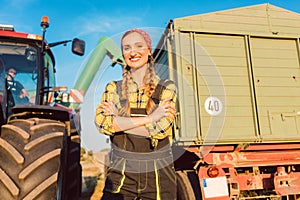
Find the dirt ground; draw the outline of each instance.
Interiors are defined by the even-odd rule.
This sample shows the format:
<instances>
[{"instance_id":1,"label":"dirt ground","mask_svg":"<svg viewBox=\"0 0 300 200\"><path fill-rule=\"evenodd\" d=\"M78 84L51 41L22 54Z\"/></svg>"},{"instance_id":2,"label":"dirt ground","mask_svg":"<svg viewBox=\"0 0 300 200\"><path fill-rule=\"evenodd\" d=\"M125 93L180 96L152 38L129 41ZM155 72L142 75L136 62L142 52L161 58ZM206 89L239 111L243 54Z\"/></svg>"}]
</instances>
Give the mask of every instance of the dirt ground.
<instances>
[{"instance_id":1,"label":"dirt ground","mask_svg":"<svg viewBox=\"0 0 300 200\"><path fill-rule=\"evenodd\" d=\"M102 196L102 192L104 185L104 166L102 161L99 161L95 155L94 156L90 156L86 157L82 162L81 160L82 170L82 191L81 198L78 200L100 200L101 196Z\"/></svg>"},{"instance_id":2,"label":"dirt ground","mask_svg":"<svg viewBox=\"0 0 300 200\"><path fill-rule=\"evenodd\" d=\"M98 180L95 185L90 186L88 191L86 191L82 192L81 198L78 200L100 200L102 196L102 190L104 185L104 181L102 180Z\"/></svg>"}]
</instances>

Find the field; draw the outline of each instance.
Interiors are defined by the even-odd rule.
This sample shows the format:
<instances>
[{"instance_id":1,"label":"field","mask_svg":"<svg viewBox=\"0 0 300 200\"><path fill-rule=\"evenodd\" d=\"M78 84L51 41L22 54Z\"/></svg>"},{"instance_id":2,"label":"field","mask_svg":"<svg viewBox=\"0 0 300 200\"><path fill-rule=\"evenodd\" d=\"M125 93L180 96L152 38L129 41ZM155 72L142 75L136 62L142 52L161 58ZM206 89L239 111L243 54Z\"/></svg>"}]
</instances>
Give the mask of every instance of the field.
<instances>
[{"instance_id":1,"label":"field","mask_svg":"<svg viewBox=\"0 0 300 200\"><path fill-rule=\"evenodd\" d=\"M107 152L99 152L95 153L88 153L84 154L81 158L82 172L82 194L80 200L98 200L100 199L102 195L102 191L104 184L105 163L105 159L107 156Z\"/></svg>"}]
</instances>

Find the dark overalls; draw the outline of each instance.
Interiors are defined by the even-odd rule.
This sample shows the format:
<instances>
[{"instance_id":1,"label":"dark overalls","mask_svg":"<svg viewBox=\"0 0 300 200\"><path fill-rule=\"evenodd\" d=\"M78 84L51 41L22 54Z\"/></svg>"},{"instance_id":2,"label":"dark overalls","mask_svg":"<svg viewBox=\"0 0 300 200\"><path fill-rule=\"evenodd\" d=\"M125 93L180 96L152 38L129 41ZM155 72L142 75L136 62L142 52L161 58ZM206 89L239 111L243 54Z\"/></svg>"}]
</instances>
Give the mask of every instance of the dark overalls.
<instances>
[{"instance_id":1,"label":"dark overalls","mask_svg":"<svg viewBox=\"0 0 300 200\"><path fill-rule=\"evenodd\" d=\"M159 141L155 150L152 146L150 138L148 139L133 135L126 134L122 132L110 137L112 143L111 158L111 163L109 168L104 190L102 200L130 200L134 199L153 200L171 200L176 199L176 180L175 171L173 165L173 158L170 146L170 142L168 137Z\"/></svg>"}]
</instances>

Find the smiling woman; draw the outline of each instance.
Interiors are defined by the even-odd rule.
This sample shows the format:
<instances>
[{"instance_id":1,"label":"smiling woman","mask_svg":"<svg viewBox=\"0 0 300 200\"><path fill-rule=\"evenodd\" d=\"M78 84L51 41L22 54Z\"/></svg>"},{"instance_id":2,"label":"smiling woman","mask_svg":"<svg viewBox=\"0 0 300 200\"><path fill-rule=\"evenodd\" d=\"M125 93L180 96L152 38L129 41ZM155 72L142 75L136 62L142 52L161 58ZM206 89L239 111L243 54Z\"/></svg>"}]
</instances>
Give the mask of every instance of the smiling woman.
<instances>
[{"instance_id":1,"label":"smiling woman","mask_svg":"<svg viewBox=\"0 0 300 200\"><path fill-rule=\"evenodd\" d=\"M170 143L171 131L175 114L176 90L175 84L171 81L160 80L156 74L154 68L152 54L152 46L150 36L144 31L140 29L129 29L123 36L121 41L122 45L122 52L126 65L123 70L123 79L119 81L113 81L107 84L100 103L97 108L95 122L99 132L110 136L111 142L111 164L109 168L102 199L104 200L113 199L121 200L126 199L176 199L176 180L175 171L173 165L173 158Z\"/></svg>"}]
</instances>

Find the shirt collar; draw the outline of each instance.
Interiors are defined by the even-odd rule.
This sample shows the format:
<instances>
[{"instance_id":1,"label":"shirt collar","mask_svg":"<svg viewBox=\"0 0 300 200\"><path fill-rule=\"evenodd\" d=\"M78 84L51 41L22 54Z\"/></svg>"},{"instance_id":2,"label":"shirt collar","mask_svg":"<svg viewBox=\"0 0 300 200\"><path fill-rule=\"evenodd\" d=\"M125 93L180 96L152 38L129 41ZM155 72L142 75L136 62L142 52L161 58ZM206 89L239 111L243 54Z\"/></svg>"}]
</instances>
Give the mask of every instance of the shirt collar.
<instances>
[{"instance_id":1,"label":"shirt collar","mask_svg":"<svg viewBox=\"0 0 300 200\"><path fill-rule=\"evenodd\" d=\"M131 77L129 81L130 81L130 87L129 88L130 92L136 92L138 90L138 86L136 82L134 81L132 77ZM160 79L159 76L156 75L154 78L154 83L156 87L157 85L158 84Z\"/></svg>"}]
</instances>

